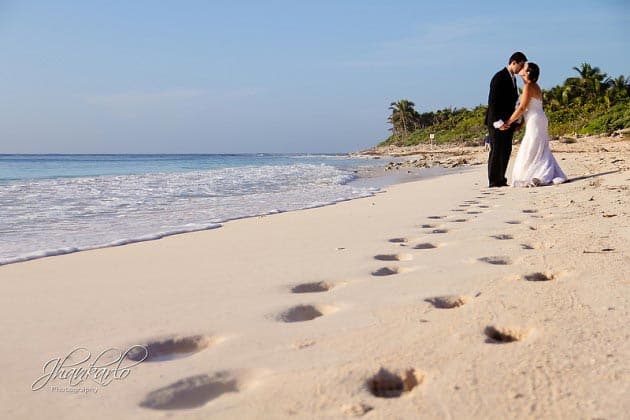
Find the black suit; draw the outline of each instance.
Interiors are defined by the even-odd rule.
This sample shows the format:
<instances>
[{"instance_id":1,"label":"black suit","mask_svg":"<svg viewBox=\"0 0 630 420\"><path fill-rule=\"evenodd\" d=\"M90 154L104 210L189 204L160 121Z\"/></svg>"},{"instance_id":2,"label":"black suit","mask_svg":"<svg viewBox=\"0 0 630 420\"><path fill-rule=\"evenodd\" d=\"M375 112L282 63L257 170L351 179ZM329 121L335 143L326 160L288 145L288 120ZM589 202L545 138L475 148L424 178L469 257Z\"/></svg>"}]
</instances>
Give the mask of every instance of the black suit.
<instances>
[{"instance_id":1,"label":"black suit","mask_svg":"<svg viewBox=\"0 0 630 420\"><path fill-rule=\"evenodd\" d=\"M493 123L499 120L507 121L514 111L518 96L518 91L507 68L504 68L495 74L491 81L489 94L487 114L485 122L489 130L491 150L489 155L488 170L489 186L500 186L507 185L507 179L505 176L512 148L513 127L503 131L494 128Z\"/></svg>"}]
</instances>

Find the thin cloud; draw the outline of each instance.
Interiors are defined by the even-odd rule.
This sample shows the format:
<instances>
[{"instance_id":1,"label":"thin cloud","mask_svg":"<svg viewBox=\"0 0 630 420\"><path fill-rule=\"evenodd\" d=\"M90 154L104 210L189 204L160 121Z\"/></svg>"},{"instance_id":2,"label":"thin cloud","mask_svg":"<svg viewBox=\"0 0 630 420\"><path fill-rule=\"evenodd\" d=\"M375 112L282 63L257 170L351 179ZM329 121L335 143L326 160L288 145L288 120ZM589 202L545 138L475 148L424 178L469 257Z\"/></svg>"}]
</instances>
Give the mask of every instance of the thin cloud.
<instances>
[{"instance_id":1,"label":"thin cloud","mask_svg":"<svg viewBox=\"0 0 630 420\"><path fill-rule=\"evenodd\" d=\"M263 95L268 92L268 89L259 87L243 87L229 90L217 91L211 91L203 89L170 89L158 91L144 92L133 91L99 95L91 95L84 98L87 104L111 107L124 107L128 106L139 107L146 107L184 103L194 99L205 98L209 98L217 100L224 100L232 98L246 98Z\"/></svg>"},{"instance_id":2,"label":"thin cloud","mask_svg":"<svg viewBox=\"0 0 630 420\"><path fill-rule=\"evenodd\" d=\"M487 23L477 19L471 20L443 23L428 24L423 26L416 35L404 37L397 39L384 41L374 44L364 57L341 61L341 66L353 68L384 68L414 66L427 63L427 55L450 49L458 50L470 43L470 39L484 32L481 28Z\"/></svg>"},{"instance_id":3,"label":"thin cloud","mask_svg":"<svg viewBox=\"0 0 630 420\"><path fill-rule=\"evenodd\" d=\"M86 102L91 105L112 106L116 107L121 106L141 106L166 104L199 97L206 95L207 91L196 89L172 89L167 90L148 92L128 92L100 95L92 95L85 98Z\"/></svg>"}]
</instances>

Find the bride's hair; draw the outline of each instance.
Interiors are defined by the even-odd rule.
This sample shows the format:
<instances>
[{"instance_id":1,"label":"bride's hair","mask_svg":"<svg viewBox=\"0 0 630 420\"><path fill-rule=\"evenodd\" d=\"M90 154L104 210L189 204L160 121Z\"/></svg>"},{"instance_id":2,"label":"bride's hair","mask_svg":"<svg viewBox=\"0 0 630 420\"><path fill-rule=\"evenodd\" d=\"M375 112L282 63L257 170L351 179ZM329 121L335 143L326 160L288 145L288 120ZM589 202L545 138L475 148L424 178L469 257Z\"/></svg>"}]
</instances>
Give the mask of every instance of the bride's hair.
<instances>
[{"instance_id":1,"label":"bride's hair","mask_svg":"<svg viewBox=\"0 0 630 420\"><path fill-rule=\"evenodd\" d=\"M527 64L528 66L526 72L528 76L528 78L531 82L535 82L539 79L540 70L538 65L532 62L528 62Z\"/></svg>"}]
</instances>

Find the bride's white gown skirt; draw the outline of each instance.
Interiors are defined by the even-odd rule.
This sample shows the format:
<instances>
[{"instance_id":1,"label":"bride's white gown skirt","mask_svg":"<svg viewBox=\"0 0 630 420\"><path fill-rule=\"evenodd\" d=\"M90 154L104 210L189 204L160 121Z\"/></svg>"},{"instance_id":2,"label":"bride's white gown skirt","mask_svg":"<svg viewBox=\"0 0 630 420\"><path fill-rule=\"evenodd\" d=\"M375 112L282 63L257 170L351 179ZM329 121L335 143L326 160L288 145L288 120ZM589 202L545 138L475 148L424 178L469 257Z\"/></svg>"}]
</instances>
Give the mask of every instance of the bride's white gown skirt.
<instances>
[{"instance_id":1,"label":"bride's white gown skirt","mask_svg":"<svg viewBox=\"0 0 630 420\"><path fill-rule=\"evenodd\" d=\"M512 173L512 186L517 187L538 186L542 185L559 184L567 181L567 177L559 166L550 149L548 130L548 121L542 107L542 101L536 98L532 98L525 114L525 134L516 157Z\"/></svg>"}]
</instances>

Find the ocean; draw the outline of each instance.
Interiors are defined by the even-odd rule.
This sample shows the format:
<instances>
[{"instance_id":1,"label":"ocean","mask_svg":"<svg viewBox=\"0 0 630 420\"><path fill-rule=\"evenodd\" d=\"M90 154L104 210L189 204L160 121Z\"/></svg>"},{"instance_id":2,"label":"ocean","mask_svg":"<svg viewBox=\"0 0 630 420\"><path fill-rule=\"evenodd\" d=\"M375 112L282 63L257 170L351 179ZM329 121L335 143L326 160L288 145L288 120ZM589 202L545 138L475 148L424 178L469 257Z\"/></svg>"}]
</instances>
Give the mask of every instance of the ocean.
<instances>
[{"instance_id":1,"label":"ocean","mask_svg":"<svg viewBox=\"0 0 630 420\"><path fill-rule=\"evenodd\" d=\"M308 154L168 155L7 155L0 155L0 265L42 257L154 239L174 234L220 227L224 221L316 207L376 194L382 185L359 176L362 172L382 165L381 161L330 154Z\"/></svg>"}]
</instances>

